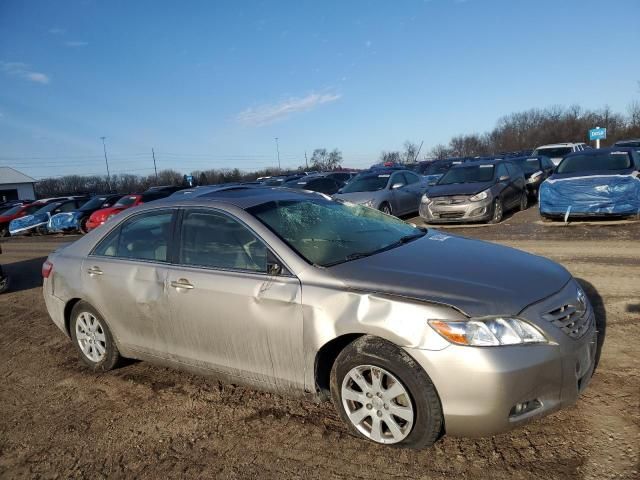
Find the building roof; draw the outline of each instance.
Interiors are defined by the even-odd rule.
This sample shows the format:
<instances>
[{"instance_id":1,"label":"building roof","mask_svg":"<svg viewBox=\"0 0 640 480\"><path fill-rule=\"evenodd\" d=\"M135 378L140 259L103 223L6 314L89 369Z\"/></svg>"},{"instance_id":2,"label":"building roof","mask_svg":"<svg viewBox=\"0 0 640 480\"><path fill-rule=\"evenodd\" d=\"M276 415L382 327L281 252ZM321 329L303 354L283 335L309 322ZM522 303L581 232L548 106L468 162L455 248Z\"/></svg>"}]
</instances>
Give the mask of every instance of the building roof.
<instances>
[{"instance_id":1,"label":"building roof","mask_svg":"<svg viewBox=\"0 0 640 480\"><path fill-rule=\"evenodd\" d=\"M36 180L10 167L0 166L0 185L5 184L33 183L36 183Z\"/></svg>"}]
</instances>

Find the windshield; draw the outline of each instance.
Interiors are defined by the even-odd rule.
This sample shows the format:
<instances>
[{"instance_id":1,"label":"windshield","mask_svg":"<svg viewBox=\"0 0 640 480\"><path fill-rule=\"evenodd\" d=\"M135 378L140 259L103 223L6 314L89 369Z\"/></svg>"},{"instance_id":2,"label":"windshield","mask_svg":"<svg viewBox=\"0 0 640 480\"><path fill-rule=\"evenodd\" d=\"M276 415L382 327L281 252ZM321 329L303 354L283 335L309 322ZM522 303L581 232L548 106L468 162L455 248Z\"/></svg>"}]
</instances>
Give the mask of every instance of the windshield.
<instances>
[{"instance_id":1,"label":"windshield","mask_svg":"<svg viewBox=\"0 0 640 480\"><path fill-rule=\"evenodd\" d=\"M283 184L283 188L284 187L295 189L306 189L309 182L309 180L300 179L298 180L294 180L288 181Z\"/></svg>"},{"instance_id":2,"label":"windshield","mask_svg":"<svg viewBox=\"0 0 640 480\"><path fill-rule=\"evenodd\" d=\"M418 171L423 175L432 175L443 174L447 172L451 168L452 164L445 162L434 162L421 166Z\"/></svg>"},{"instance_id":3,"label":"windshield","mask_svg":"<svg viewBox=\"0 0 640 480\"><path fill-rule=\"evenodd\" d=\"M108 197L94 197L82 205L79 210L85 211L98 209L99 208L108 200Z\"/></svg>"},{"instance_id":4,"label":"windshield","mask_svg":"<svg viewBox=\"0 0 640 480\"><path fill-rule=\"evenodd\" d=\"M370 192L384 189L389 181L390 174L381 174L377 175L368 175L360 177L356 177L342 188L342 193Z\"/></svg>"},{"instance_id":5,"label":"windshield","mask_svg":"<svg viewBox=\"0 0 640 480\"><path fill-rule=\"evenodd\" d=\"M556 173L562 174L582 172L600 171L607 170L624 170L632 167L632 160L629 152L608 152L586 155L575 155L567 157L559 164Z\"/></svg>"},{"instance_id":6,"label":"windshield","mask_svg":"<svg viewBox=\"0 0 640 480\"><path fill-rule=\"evenodd\" d=\"M134 204L138 197L136 196L125 196L120 199L114 206L115 207L126 207L130 206Z\"/></svg>"},{"instance_id":7,"label":"windshield","mask_svg":"<svg viewBox=\"0 0 640 480\"><path fill-rule=\"evenodd\" d=\"M62 204L61 202L53 202L41 208L35 212L33 213L40 214L50 212L54 210Z\"/></svg>"},{"instance_id":8,"label":"windshield","mask_svg":"<svg viewBox=\"0 0 640 480\"><path fill-rule=\"evenodd\" d=\"M563 157L573 152L571 147L554 147L552 148L542 148L536 149L533 153L534 156L540 155L544 155L553 158Z\"/></svg>"},{"instance_id":9,"label":"windshield","mask_svg":"<svg viewBox=\"0 0 640 480\"><path fill-rule=\"evenodd\" d=\"M311 263L322 266L328 266L370 255L424 235L424 231L393 217L363 206L320 199L306 199L269 202L247 210L271 229L304 258Z\"/></svg>"},{"instance_id":10,"label":"windshield","mask_svg":"<svg viewBox=\"0 0 640 480\"><path fill-rule=\"evenodd\" d=\"M523 170L525 174L531 174L541 170L540 159L536 158L520 158L518 159L514 159L512 160Z\"/></svg>"},{"instance_id":11,"label":"windshield","mask_svg":"<svg viewBox=\"0 0 640 480\"><path fill-rule=\"evenodd\" d=\"M14 215L19 212L22 207L20 204L19 206L15 206L4 211L5 212L0 212L0 215L5 216L5 215L8 216Z\"/></svg>"},{"instance_id":12,"label":"windshield","mask_svg":"<svg viewBox=\"0 0 640 480\"><path fill-rule=\"evenodd\" d=\"M444 185L462 183L467 183L488 182L492 180L494 176L494 165L472 165L453 168L451 169L439 180L438 185Z\"/></svg>"}]
</instances>

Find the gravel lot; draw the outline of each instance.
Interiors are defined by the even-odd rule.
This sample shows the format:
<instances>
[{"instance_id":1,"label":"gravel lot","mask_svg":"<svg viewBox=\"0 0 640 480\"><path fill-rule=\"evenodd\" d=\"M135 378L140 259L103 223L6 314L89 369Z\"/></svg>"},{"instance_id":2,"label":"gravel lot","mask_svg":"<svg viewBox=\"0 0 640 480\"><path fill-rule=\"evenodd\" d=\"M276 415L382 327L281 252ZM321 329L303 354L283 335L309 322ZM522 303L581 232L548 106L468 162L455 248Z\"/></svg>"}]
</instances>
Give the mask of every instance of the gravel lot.
<instances>
[{"instance_id":1,"label":"gravel lot","mask_svg":"<svg viewBox=\"0 0 640 480\"><path fill-rule=\"evenodd\" d=\"M377 446L348 435L329 402L319 405L241 388L135 361L113 372L97 375L84 370L70 343L48 319L41 293L40 267L48 252L74 237L36 237L8 239L0 260L13 277L13 291L0 297L0 478L105 478L109 477L170 478L401 478L422 479L446 477L488 479L527 478L640 478L640 222L622 222L560 225L541 223L535 207L509 217L501 225L444 229L453 233L497 242L552 258L566 266L583 284L601 316L606 314L608 329L601 364L589 388L575 406L510 433L481 440L444 439L430 449L418 452Z\"/></svg>"}]
</instances>

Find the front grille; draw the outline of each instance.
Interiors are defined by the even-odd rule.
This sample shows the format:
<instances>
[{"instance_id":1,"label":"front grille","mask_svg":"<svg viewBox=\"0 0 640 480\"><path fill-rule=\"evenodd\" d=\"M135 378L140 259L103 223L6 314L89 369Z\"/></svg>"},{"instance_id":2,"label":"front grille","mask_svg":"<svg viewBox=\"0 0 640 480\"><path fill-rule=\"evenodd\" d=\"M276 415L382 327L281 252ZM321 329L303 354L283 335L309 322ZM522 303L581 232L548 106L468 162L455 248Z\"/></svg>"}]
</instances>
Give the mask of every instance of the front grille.
<instances>
[{"instance_id":1,"label":"front grille","mask_svg":"<svg viewBox=\"0 0 640 480\"><path fill-rule=\"evenodd\" d=\"M464 216L464 212L449 212L447 213L441 213L439 214L439 218L448 219L454 219L461 218Z\"/></svg>"},{"instance_id":2,"label":"front grille","mask_svg":"<svg viewBox=\"0 0 640 480\"><path fill-rule=\"evenodd\" d=\"M440 197L432 199L434 205L454 205L466 203L468 201L468 197L464 196L451 196L449 197Z\"/></svg>"},{"instance_id":3,"label":"front grille","mask_svg":"<svg viewBox=\"0 0 640 480\"><path fill-rule=\"evenodd\" d=\"M583 315L580 315L575 306L570 304L566 304L542 315L543 318L562 330L566 334L572 338L577 339L583 336L588 330L590 326L590 317L589 310L584 311Z\"/></svg>"}]
</instances>

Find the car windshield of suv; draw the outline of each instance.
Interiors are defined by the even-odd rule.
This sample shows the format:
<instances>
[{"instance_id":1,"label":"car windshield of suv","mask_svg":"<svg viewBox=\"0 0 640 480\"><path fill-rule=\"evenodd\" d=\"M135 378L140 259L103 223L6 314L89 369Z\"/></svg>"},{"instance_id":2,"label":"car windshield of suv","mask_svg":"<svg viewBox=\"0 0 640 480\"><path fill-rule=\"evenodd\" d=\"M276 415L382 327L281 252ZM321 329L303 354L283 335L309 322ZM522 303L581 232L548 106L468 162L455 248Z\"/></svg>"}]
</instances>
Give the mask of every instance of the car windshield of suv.
<instances>
[{"instance_id":1,"label":"car windshield of suv","mask_svg":"<svg viewBox=\"0 0 640 480\"><path fill-rule=\"evenodd\" d=\"M543 148L535 150L533 153L534 156L540 155L544 155L553 158L563 157L573 152L572 151L571 147L557 147L553 148Z\"/></svg>"},{"instance_id":2,"label":"car windshield of suv","mask_svg":"<svg viewBox=\"0 0 640 480\"><path fill-rule=\"evenodd\" d=\"M313 264L326 267L368 256L396 247L425 235L425 230L410 225L394 217L383 214L377 210L353 204L319 199L306 199L302 200L273 201L253 207L247 210L273 231L305 259Z\"/></svg>"},{"instance_id":3,"label":"car windshield of suv","mask_svg":"<svg viewBox=\"0 0 640 480\"><path fill-rule=\"evenodd\" d=\"M361 177L357 177L343 187L341 193L371 192L381 190L385 188L390 178L390 174L380 174L378 175L369 175Z\"/></svg>"},{"instance_id":4,"label":"car windshield of suv","mask_svg":"<svg viewBox=\"0 0 640 480\"><path fill-rule=\"evenodd\" d=\"M115 207L128 207L134 204L138 197L136 196L125 196L120 199L114 206Z\"/></svg>"},{"instance_id":5,"label":"car windshield of suv","mask_svg":"<svg viewBox=\"0 0 640 480\"><path fill-rule=\"evenodd\" d=\"M108 199L108 197L94 197L82 205L79 209L81 211L85 211L94 210L100 208Z\"/></svg>"},{"instance_id":6,"label":"car windshield of suv","mask_svg":"<svg viewBox=\"0 0 640 480\"><path fill-rule=\"evenodd\" d=\"M512 159L512 161L518 165L524 172L526 174L531 174L536 172L542 170L540 160L539 158L519 158L517 159Z\"/></svg>"},{"instance_id":7,"label":"car windshield of suv","mask_svg":"<svg viewBox=\"0 0 640 480\"><path fill-rule=\"evenodd\" d=\"M585 172L611 170L623 170L631 168L632 164L631 156L628 152L622 151L620 152L609 152L586 155L573 155L565 158L558 166L556 173L561 174Z\"/></svg>"},{"instance_id":8,"label":"car windshield of suv","mask_svg":"<svg viewBox=\"0 0 640 480\"><path fill-rule=\"evenodd\" d=\"M463 166L450 169L439 181L436 185L442 185L468 183L490 182L494 176L494 165L471 165L469 166Z\"/></svg>"}]
</instances>

